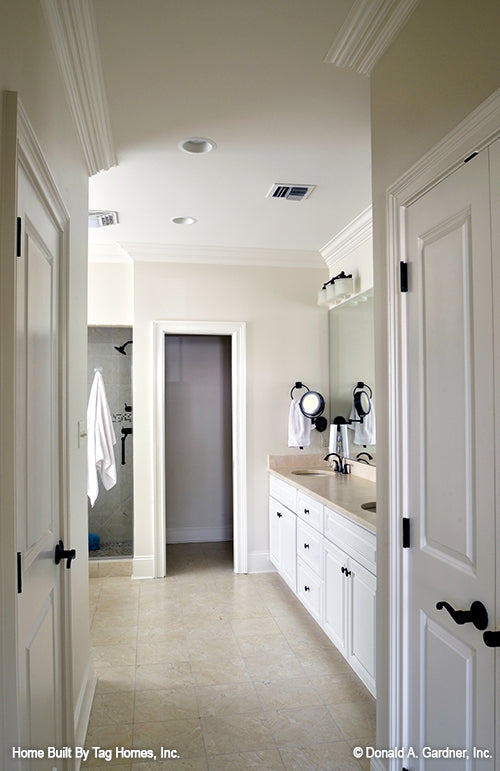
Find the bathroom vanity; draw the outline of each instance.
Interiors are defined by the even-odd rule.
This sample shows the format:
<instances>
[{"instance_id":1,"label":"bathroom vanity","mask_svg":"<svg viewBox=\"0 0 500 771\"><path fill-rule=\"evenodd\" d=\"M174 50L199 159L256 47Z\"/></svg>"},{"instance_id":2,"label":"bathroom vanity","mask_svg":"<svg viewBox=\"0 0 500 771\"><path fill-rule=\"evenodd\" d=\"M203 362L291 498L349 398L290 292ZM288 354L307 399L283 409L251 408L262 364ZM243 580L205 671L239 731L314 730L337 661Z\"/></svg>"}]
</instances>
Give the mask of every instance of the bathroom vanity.
<instances>
[{"instance_id":1,"label":"bathroom vanity","mask_svg":"<svg viewBox=\"0 0 500 771\"><path fill-rule=\"evenodd\" d=\"M374 469L363 468L362 464L352 464L361 467L346 475L331 471L319 456L270 456L268 466L270 473L269 519L270 537L270 559L280 574L335 645L370 691L375 697L376 528Z\"/></svg>"}]
</instances>

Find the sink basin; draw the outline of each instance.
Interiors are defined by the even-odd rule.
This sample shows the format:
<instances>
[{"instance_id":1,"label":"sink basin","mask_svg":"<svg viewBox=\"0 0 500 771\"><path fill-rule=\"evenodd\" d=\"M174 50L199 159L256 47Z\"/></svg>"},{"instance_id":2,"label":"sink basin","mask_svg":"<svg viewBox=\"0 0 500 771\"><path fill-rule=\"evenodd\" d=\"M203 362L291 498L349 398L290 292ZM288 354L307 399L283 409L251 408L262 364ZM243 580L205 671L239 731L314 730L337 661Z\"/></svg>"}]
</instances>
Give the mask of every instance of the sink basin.
<instances>
[{"instance_id":1,"label":"sink basin","mask_svg":"<svg viewBox=\"0 0 500 771\"><path fill-rule=\"evenodd\" d=\"M376 512L376 501L372 501L361 504L361 508L364 510L371 512Z\"/></svg>"},{"instance_id":2,"label":"sink basin","mask_svg":"<svg viewBox=\"0 0 500 771\"><path fill-rule=\"evenodd\" d=\"M292 475L307 476L331 476L333 472L332 472L327 469L318 469L311 468L307 469L300 469L292 470Z\"/></svg>"}]
</instances>

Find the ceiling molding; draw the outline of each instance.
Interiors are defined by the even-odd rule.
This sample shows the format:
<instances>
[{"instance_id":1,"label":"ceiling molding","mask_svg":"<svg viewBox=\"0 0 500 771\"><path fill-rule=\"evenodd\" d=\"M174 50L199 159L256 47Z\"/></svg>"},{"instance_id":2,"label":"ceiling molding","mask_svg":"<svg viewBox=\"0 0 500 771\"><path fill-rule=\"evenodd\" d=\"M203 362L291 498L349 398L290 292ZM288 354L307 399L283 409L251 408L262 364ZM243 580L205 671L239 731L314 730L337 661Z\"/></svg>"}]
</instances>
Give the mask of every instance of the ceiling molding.
<instances>
[{"instance_id":1,"label":"ceiling molding","mask_svg":"<svg viewBox=\"0 0 500 771\"><path fill-rule=\"evenodd\" d=\"M131 263L132 261L130 257L124 249L116 242L112 242L107 244L95 243L89 243L88 252L88 261L91 263Z\"/></svg>"},{"instance_id":2,"label":"ceiling molding","mask_svg":"<svg viewBox=\"0 0 500 771\"><path fill-rule=\"evenodd\" d=\"M135 262L156 262L212 264L294 268L326 268L319 251L256 248L242 247L179 245L122 242L120 246L131 258Z\"/></svg>"},{"instance_id":3,"label":"ceiling molding","mask_svg":"<svg viewBox=\"0 0 500 771\"><path fill-rule=\"evenodd\" d=\"M324 61L340 67L354 70L361 74L370 75L373 68L379 59L397 36L420 0L356 0L346 20L342 26L326 56Z\"/></svg>"},{"instance_id":4,"label":"ceiling molding","mask_svg":"<svg viewBox=\"0 0 500 771\"><path fill-rule=\"evenodd\" d=\"M372 206L370 206L362 212L341 231L326 244L321 248L320 252L324 260L330 269L362 245L372 240Z\"/></svg>"},{"instance_id":5,"label":"ceiling molding","mask_svg":"<svg viewBox=\"0 0 500 771\"><path fill-rule=\"evenodd\" d=\"M66 90L71 111L75 121L90 176L117 164L116 155L111 130L107 98L104 85L96 25L90 0L41 0L54 49Z\"/></svg>"}]
</instances>

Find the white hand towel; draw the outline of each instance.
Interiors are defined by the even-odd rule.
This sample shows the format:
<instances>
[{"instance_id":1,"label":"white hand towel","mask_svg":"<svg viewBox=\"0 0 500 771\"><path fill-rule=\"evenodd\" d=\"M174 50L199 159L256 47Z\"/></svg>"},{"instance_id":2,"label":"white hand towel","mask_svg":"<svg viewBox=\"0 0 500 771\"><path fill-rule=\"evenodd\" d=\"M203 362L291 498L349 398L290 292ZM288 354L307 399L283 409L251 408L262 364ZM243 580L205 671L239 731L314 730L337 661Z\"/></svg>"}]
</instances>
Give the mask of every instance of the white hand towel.
<instances>
[{"instance_id":1,"label":"white hand towel","mask_svg":"<svg viewBox=\"0 0 500 771\"><path fill-rule=\"evenodd\" d=\"M288 441L288 446L302 448L310 445L310 439L311 423L310 419L304 416L300 409L298 400L292 398L289 414Z\"/></svg>"},{"instance_id":2,"label":"white hand towel","mask_svg":"<svg viewBox=\"0 0 500 771\"><path fill-rule=\"evenodd\" d=\"M94 377L89 398L87 413L87 448L88 470L88 496L93 507L99 492L98 478L97 474L98 470L106 490L111 489L116 483L117 477L115 456L113 446L116 442L115 435L101 372L97 371Z\"/></svg>"},{"instance_id":3,"label":"white hand towel","mask_svg":"<svg viewBox=\"0 0 500 771\"><path fill-rule=\"evenodd\" d=\"M376 444L376 420L373 402L369 399L371 408L368 414L364 416L363 423L355 422L347 426L354 431L354 435L353 442L358 445L365 446L371 446ZM359 419L359 417L353 404L353 406L350 417L351 420Z\"/></svg>"}]
</instances>

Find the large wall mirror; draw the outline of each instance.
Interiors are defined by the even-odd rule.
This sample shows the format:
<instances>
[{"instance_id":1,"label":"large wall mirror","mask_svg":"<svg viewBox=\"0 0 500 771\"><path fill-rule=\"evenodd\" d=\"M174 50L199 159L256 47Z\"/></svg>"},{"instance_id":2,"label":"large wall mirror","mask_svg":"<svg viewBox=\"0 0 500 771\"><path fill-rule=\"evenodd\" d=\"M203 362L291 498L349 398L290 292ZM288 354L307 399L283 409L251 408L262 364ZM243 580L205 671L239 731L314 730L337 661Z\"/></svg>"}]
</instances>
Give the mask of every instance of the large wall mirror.
<instances>
[{"instance_id":1,"label":"large wall mirror","mask_svg":"<svg viewBox=\"0 0 500 771\"><path fill-rule=\"evenodd\" d=\"M368 384L373 391L372 401L374 410L376 409L374 349L374 318L373 291L371 290L348 302L333 308L329 312L330 395L330 420L340 415L349 419L353 408L353 389L359 381ZM370 445L366 447L354 443L354 431L348 430L349 457L355 459L358 453L365 452L373 457L362 456L371 464L375 464L376 454L376 445Z\"/></svg>"}]
</instances>

